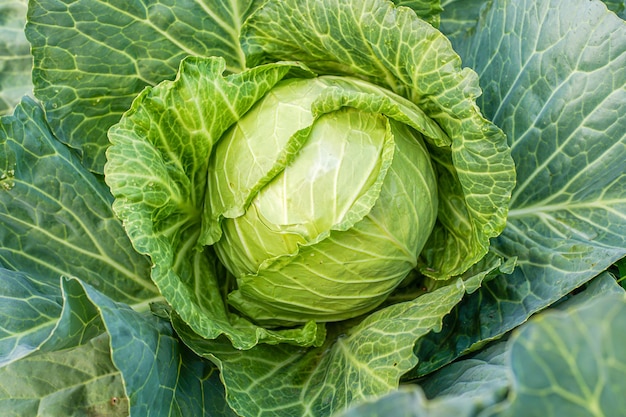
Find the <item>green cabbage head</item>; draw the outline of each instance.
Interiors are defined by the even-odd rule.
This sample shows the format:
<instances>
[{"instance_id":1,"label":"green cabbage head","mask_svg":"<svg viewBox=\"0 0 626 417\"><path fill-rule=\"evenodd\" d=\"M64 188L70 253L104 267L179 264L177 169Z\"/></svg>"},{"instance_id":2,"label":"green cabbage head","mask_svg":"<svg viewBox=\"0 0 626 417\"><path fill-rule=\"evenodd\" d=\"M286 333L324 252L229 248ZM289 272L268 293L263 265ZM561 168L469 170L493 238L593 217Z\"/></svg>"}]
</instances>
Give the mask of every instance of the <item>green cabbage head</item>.
<instances>
[{"instance_id":1,"label":"green cabbage head","mask_svg":"<svg viewBox=\"0 0 626 417\"><path fill-rule=\"evenodd\" d=\"M259 343L288 343L305 346L322 344L326 324L362 316L385 306L390 294L409 291L408 275L421 287L428 281L443 286L453 282L488 253L489 239L502 232L515 173L506 139L499 129L482 117L474 101L480 93L476 74L462 67L446 38L411 10L374 0L375 9L355 19L353 7L335 5L338 13L325 15L324 21L299 20L296 29L285 16L302 6L297 2L268 2L249 17L242 31L241 44L249 68L226 72L227 62L222 57L188 57L182 61L177 78L143 90L121 121L110 129L105 178L115 197L114 207L136 249L152 258L152 278L169 304L171 317L181 333L190 332L209 340L225 334L236 348L247 349ZM307 3L305 16L322 16L325 12ZM329 37L322 34L339 25L342 29Z\"/></svg>"},{"instance_id":2,"label":"green cabbage head","mask_svg":"<svg viewBox=\"0 0 626 417\"><path fill-rule=\"evenodd\" d=\"M282 80L222 136L210 157L207 205L215 218L210 244L214 244L218 257L237 280L237 289L227 296L231 305L258 323L285 324L310 321L335 321L363 314L380 304L417 264L417 259L435 224L438 198L436 175L420 133L403 122L385 114L385 106L392 112L402 103L410 108L410 103L356 79L323 76L314 78ZM339 106L346 99L353 99L351 105Z\"/></svg>"}]
</instances>

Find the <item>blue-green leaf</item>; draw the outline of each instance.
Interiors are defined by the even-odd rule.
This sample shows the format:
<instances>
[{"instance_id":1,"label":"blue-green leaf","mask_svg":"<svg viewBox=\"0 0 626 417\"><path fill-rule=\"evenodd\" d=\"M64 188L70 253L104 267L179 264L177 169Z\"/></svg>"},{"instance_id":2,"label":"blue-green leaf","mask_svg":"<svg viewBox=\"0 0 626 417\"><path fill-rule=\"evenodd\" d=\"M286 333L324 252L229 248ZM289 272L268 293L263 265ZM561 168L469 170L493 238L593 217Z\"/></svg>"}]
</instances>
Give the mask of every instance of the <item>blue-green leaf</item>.
<instances>
[{"instance_id":1,"label":"blue-green leaf","mask_svg":"<svg viewBox=\"0 0 626 417\"><path fill-rule=\"evenodd\" d=\"M567 1L553 0L512 2L503 0L494 2L478 24L476 32L464 45L463 61L477 70L485 93L479 102L485 113L507 132L517 169L517 186L513 193L507 226L500 237L493 241L493 250L505 257L518 256L518 266L513 274L492 280L479 292L463 301L447 323L448 332L423 341L417 347L420 357L429 357L430 365L423 361L421 373L428 372L464 352L521 324L532 314L555 302L626 255L626 71L626 25L599 1Z\"/></svg>"},{"instance_id":2,"label":"blue-green leaf","mask_svg":"<svg viewBox=\"0 0 626 417\"><path fill-rule=\"evenodd\" d=\"M537 316L512 337L508 361L512 372L512 389L507 403L494 408L492 415L507 417L561 416L566 415L595 416L626 416L626 397L624 393L624 374L626 370L626 354L623 347L626 342L626 295L622 294L606 294L590 299L579 300L568 308L560 311L556 310Z\"/></svg>"},{"instance_id":3,"label":"blue-green leaf","mask_svg":"<svg viewBox=\"0 0 626 417\"><path fill-rule=\"evenodd\" d=\"M147 259L134 251L120 221L114 215L111 208L113 198L103 182L84 168L76 156L53 136L44 117L43 109L31 99L25 98L12 115L0 118L0 264L6 268L49 280L56 285L61 275L78 277L114 299L131 304L139 304L159 295L149 279L149 264Z\"/></svg>"},{"instance_id":4,"label":"blue-green leaf","mask_svg":"<svg viewBox=\"0 0 626 417\"><path fill-rule=\"evenodd\" d=\"M34 415L65 416L105 415L110 416L138 415L150 417L157 416L234 416L225 403L223 389L216 370L210 363L194 355L175 338L169 323L148 313L137 313L126 305L114 301L76 279L63 279L61 283L63 310L52 332L39 349L27 356L0 369L0 407L5 415L14 416Z\"/></svg>"}]
</instances>

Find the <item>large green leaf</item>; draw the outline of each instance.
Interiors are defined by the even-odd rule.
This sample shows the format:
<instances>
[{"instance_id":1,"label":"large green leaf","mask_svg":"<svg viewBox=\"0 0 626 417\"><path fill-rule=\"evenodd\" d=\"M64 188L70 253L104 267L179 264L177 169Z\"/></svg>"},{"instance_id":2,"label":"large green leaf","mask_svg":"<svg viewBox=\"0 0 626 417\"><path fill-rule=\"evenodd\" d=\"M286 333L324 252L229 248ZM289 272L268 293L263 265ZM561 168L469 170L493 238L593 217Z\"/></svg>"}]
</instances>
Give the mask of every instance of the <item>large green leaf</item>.
<instances>
[{"instance_id":1,"label":"large green leaf","mask_svg":"<svg viewBox=\"0 0 626 417\"><path fill-rule=\"evenodd\" d=\"M59 280L36 280L24 273L0 268L0 302L0 324L0 367L13 362L38 349L54 330L62 309L60 298Z\"/></svg>"},{"instance_id":2,"label":"large green leaf","mask_svg":"<svg viewBox=\"0 0 626 417\"><path fill-rule=\"evenodd\" d=\"M138 305L159 295L149 278L149 261L134 251L121 223L114 215L111 208L113 199L105 184L82 166L77 157L53 136L44 118L43 110L31 99L25 98L12 115L0 118L0 263L3 267L42 279L41 285L57 285L60 275L79 277L115 300Z\"/></svg>"},{"instance_id":3,"label":"large green leaf","mask_svg":"<svg viewBox=\"0 0 626 417\"><path fill-rule=\"evenodd\" d=\"M533 313L546 307L599 273L626 254L626 71L626 25L598 1L566 1L552 0L515 2L502 0L494 2L477 27L476 33L462 48L464 62L478 71L486 96L478 101L485 113L504 129L510 141L517 169L518 183L513 193L507 226L502 235L493 242L493 250L505 257L518 256L518 267L513 274L492 280L480 291L463 301L447 322L446 331L423 340L417 347L420 358L430 358L418 373L425 373L449 361L475 344L496 337L522 323Z\"/></svg>"},{"instance_id":4,"label":"large green leaf","mask_svg":"<svg viewBox=\"0 0 626 417\"><path fill-rule=\"evenodd\" d=\"M378 0L358 2L337 2L331 1L305 2L291 1L269 1L245 22L242 43L250 65L278 60L296 60L323 74L353 75L383 86L412 101L428 116L438 123L451 140L451 146L445 147L427 138L439 178L440 205L437 225L421 256L423 273L440 278L461 274L487 252L490 238L498 235L504 226L510 192L513 186L514 168L504 136L498 128L482 117L474 101L480 93L475 73L468 69L462 69L460 60L444 36L409 9Z\"/></svg>"},{"instance_id":5,"label":"large green leaf","mask_svg":"<svg viewBox=\"0 0 626 417\"><path fill-rule=\"evenodd\" d=\"M493 412L487 414L505 417L562 416L567 415L610 416L626 416L626 400L624 384L624 375L626 371L626 353L623 348L626 338L626 297L623 292L617 295L607 294L583 302L579 300L567 309L539 315L516 333L511 341L509 360L513 378L512 389L507 403L494 408Z\"/></svg>"},{"instance_id":6,"label":"large green leaf","mask_svg":"<svg viewBox=\"0 0 626 417\"><path fill-rule=\"evenodd\" d=\"M175 327L189 346L198 353L215 361L220 368L226 388L228 402L234 410L244 416L320 416L328 416L358 402L385 394L396 389L401 375L414 366L417 359L413 354L412 348L414 341L434 329L439 331L442 319L460 299L466 291L462 281L458 281L408 302L395 304L371 314L360 322L355 320L330 326L329 334L324 345L317 348L304 349L283 344L275 346L263 344L243 352L232 347L231 343L223 338L214 340L201 339L187 329L185 324L175 321Z\"/></svg>"},{"instance_id":7,"label":"large green leaf","mask_svg":"<svg viewBox=\"0 0 626 417\"><path fill-rule=\"evenodd\" d=\"M106 180L116 198L113 208L124 222L127 231L137 250L150 256L153 262L152 278L176 313L203 337L213 338L225 333L238 348L250 348L260 341L274 343L286 341L302 345L319 344L324 335L323 328L312 321L297 329L270 330L254 325L250 321L229 312L222 297L225 274L216 272L216 260L211 248L203 248L201 236L204 230L203 213L207 189L209 156L214 145L226 130L280 80L294 70L304 72L297 64L281 63L258 67L238 74L224 75L225 61L221 58L201 58L189 57L182 62L178 78L173 82L165 82L156 87L144 90L124 117L109 131L112 144L107 153Z\"/></svg>"},{"instance_id":8,"label":"large green leaf","mask_svg":"<svg viewBox=\"0 0 626 417\"><path fill-rule=\"evenodd\" d=\"M16 360L39 348L52 332L61 313L59 276L77 276L115 299L145 310L149 301L160 298L156 288L149 279L149 264L146 258L135 252L120 223L111 210L112 197L106 186L83 167L76 156L54 137L44 119L43 111L33 100L26 98L16 108L14 114L0 118L0 258L2 283L0 287L2 327L0 334L0 363L5 364Z\"/></svg>"},{"instance_id":9,"label":"large green leaf","mask_svg":"<svg viewBox=\"0 0 626 417\"><path fill-rule=\"evenodd\" d=\"M32 95L31 73L33 60L30 54L30 48L24 33L24 26L26 22L27 0L0 0L0 115L12 113L13 109L19 102L24 95Z\"/></svg>"},{"instance_id":10,"label":"large green leaf","mask_svg":"<svg viewBox=\"0 0 626 417\"><path fill-rule=\"evenodd\" d=\"M497 342L466 358L455 362L419 381L419 385L408 385L383 397L360 404L343 413L340 417L425 416L520 416L623 416L624 401L622 377L624 372L622 341L626 303L625 293L610 274L605 273L595 279L581 292L532 319L507 340Z\"/></svg>"},{"instance_id":11,"label":"large green leaf","mask_svg":"<svg viewBox=\"0 0 626 417\"><path fill-rule=\"evenodd\" d=\"M128 416L129 405L124 393L122 377L111 361L107 335L103 334L71 350L62 350L26 358L0 369L0 408L7 417L37 416L52 417L61 415L71 417L94 415L104 415L112 417Z\"/></svg>"},{"instance_id":12,"label":"large green leaf","mask_svg":"<svg viewBox=\"0 0 626 417\"><path fill-rule=\"evenodd\" d=\"M147 85L153 85L165 79L174 78L180 61L188 55L223 56L230 71L240 71L244 66L244 58L239 46L239 29L243 20L256 6L257 0L227 0L216 2L202 0L176 1L117 0L111 1L89 0L34 0L30 4L26 34L31 43L34 60L33 80L35 87L35 95L44 103L53 131L63 141L79 151L86 166L93 171L102 172L105 161L104 150L108 144L106 132L130 105L134 97Z\"/></svg>"},{"instance_id":13,"label":"large green leaf","mask_svg":"<svg viewBox=\"0 0 626 417\"><path fill-rule=\"evenodd\" d=\"M503 402L509 389L508 369L505 362L507 350L507 342L500 342L467 359L452 364L436 373L423 385L403 385L399 389L380 398L372 399L351 408L335 417L383 417L387 416L416 417L474 417L487 407Z\"/></svg>"},{"instance_id":14,"label":"large green leaf","mask_svg":"<svg viewBox=\"0 0 626 417\"><path fill-rule=\"evenodd\" d=\"M194 355L175 339L169 323L150 314L135 312L126 305L115 302L77 279L63 279L61 283L63 310L53 331L37 351L0 369L0 407L5 415L83 416L88 415L127 416L130 410L131 415L152 416L233 416L225 405L223 388L212 365ZM33 297L43 295L34 293Z\"/></svg>"}]
</instances>

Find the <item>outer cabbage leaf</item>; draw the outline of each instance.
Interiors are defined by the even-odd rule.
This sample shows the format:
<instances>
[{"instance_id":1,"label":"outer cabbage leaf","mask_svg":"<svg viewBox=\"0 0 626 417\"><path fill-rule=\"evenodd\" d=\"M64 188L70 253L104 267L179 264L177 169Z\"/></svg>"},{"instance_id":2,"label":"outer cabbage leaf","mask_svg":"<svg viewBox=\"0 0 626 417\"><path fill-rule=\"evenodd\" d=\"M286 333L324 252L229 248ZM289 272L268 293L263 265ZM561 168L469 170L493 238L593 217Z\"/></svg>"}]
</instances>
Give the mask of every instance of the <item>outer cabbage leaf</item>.
<instances>
[{"instance_id":1,"label":"outer cabbage leaf","mask_svg":"<svg viewBox=\"0 0 626 417\"><path fill-rule=\"evenodd\" d=\"M623 346L626 341L626 296L623 291L618 295L608 293L588 299L579 295L577 300L570 302L567 309L540 314L512 336L508 360L513 378L511 391L507 402L495 407L486 414L507 417L582 415L617 416L626 415L626 398L624 394L623 377L626 370L626 355Z\"/></svg>"},{"instance_id":2,"label":"outer cabbage leaf","mask_svg":"<svg viewBox=\"0 0 626 417\"><path fill-rule=\"evenodd\" d=\"M499 234L504 226L510 194L514 181L514 168L504 136L497 127L482 117L474 101L481 93L475 73L468 69L461 69L461 61L442 34L404 7L395 8L388 2L373 0L361 2L301 2L293 1L268 2L247 20L242 33L248 66L284 59L296 60L323 74L353 75L383 86L408 99L439 124L452 142L451 147L442 147L434 141L427 141L439 178L440 205L438 222L422 255L422 272L433 277L444 278L460 274L485 255L489 246L489 239Z\"/></svg>"},{"instance_id":3,"label":"outer cabbage leaf","mask_svg":"<svg viewBox=\"0 0 626 417\"><path fill-rule=\"evenodd\" d=\"M580 292L534 318L513 333L513 337L492 344L467 358L454 362L420 380L418 385L407 385L385 396L359 404L340 415L341 417L401 415L409 417L432 416L510 416L619 415L624 409L621 376L624 372L620 346L625 302L624 291L610 274L605 273L593 280Z\"/></svg>"},{"instance_id":4,"label":"outer cabbage leaf","mask_svg":"<svg viewBox=\"0 0 626 417\"><path fill-rule=\"evenodd\" d=\"M361 403L333 417L377 417L392 416L415 417L471 417L479 415L486 408L500 403L505 399L509 388L508 369L506 365L507 349L507 342L500 342L485 349L470 358L454 363L435 373L422 385L402 385L399 389L381 397Z\"/></svg>"},{"instance_id":5,"label":"outer cabbage leaf","mask_svg":"<svg viewBox=\"0 0 626 417\"><path fill-rule=\"evenodd\" d=\"M61 275L79 277L105 294L119 301L146 309L148 301L160 299L157 289L149 279L149 261L134 251L121 223L114 215L111 208L113 198L106 186L83 167L76 156L54 137L45 121L42 109L32 99L26 98L16 108L14 114L0 118L0 263L3 267L2 276L0 315L5 318L0 339L0 364L16 360L37 348L51 331L59 313L59 305L56 300L60 296L59 279Z\"/></svg>"},{"instance_id":6,"label":"outer cabbage leaf","mask_svg":"<svg viewBox=\"0 0 626 417\"><path fill-rule=\"evenodd\" d=\"M178 78L173 82L165 82L154 88L146 89L134 102L132 107L110 131L111 147L107 150L106 180L116 198L112 208L123 221L128 234L139 252L150 255L153 263L152 278L174 311L200 335L210 339L226 334L238 348L250 348L260 341L276 343L285 341L301 345L319 344L324 335L323 327L311 321L299 329L268 330L228 311L222 295L227 275L219 267L211 248L204 248L200 238L203 231L203 210L207 189L209 156L214 144L231 125L280 80L294 70L309 75L296 64L281 63L258 67L250 71L224 76L225 62L222 58L199 58L189 57L182 62Z\"/></svg>"},{"instance_id":7,"label":"outer cabbage leaf","mask_svg":"<svg viewBox=\"0 0 626 417\"><path fill-rule=\"evenodd\" d=\"M0 322L4 324L0 328L0 367L13 362L37 350L53 331L61 312L61 305L59 299L58 277L56 282L49 282L45 279L38 280L23 273L0 268L0 280L2 284L0 288L0 299L2 303L0 309Z\"/></svg>"},{"instance_id":8,"label":"outer cabbage leaf","mask_svg":"<svg viewBox=\"0 0 626 417\"><path fill-rule=\"evenodd\" d=\"M30 54L30 48L23 30L26 23L27 0L0 0L0 115L11 113L24 95L32 95L32 88L31 74L33 58Z\"/></svg>"},{"instance_id":9,"label":"outer cabbage leaf","mask_svg":"<svg viewBox=\"0 0 626 417\"><path fill-rule=\"evenodd\" d=\"M136 415L147 416L234 416L225 405L223 388L212 365L194 355L175 339L169 323L152 315L133 311L126 305L115 302L77 279L62 279L62 312L53 331L37 351L22 359L0 369L0 407L7 416L37 415L56 416L60 415L75 416L95 415L118 416Z\"/></svg>"},{"instance_id":10,"label":"outer cabbage leaf","mask_svg":"<svg viewBox=\"0 0 626 417\"><path fill-rule=\"evenodd\" d=\"M440 29L451 42L454 48L458 51L458 43L474 35L476 30L476 25L480 17L481 11L485 9L490 0L443 0L442 5L443 11L440 16Z\"/></svg>"},{"instance_id":11,"label":"outer cabbage leaf","mask_svg":"<svg viewBox=\"0 0 626 417\"><path fill-rule=\"evenodd\" d=\"M133 0L100 1L96 0L34 0L30 4L26 34L32 45L34 60L33 79L36 97L43 102L54 133L65 143L78 150L86 166L96 172L102 172L105 161L104 150L108 145L106 132L128 108L136 95L145 87L175 76L180 61L187 55L222 56L226 60L228 69L234 71L242 70L244 58L239 45L239 29L246 16L257 7L258 0L227 0L216 2L201 0L180 2Z\"/></svg>"},{"instance_id":12,"label":"outer cabbage leaf","mask_svg":"<svg viewBox=\"0 0 626 417\"><path fill-rule=\"evenodd\" d=\"M412 353L413 342L432 330L440 330L442 318L458 303L465 291L462 279L411 301L396 304L374 312L361 321L355 320L330 324L328 338L323 346L316 348L304 349L283 344L275 346L263 344L244 352L233 348L229 342L223 338L212 341L199 338L187 328L184 323L174 322L178 332L194 351L203 356L210 358L219 366L226 388L227 400L234 410L244 416L328 416L345 409L351 405L396 390L401 375L414 366L417 358Z\"/></svg>"},{"instance_id":13,"label":"outer cabbage leaf","mask_svg":"<svg viewBox=\"0 0 626 417\"><path fill-rule=\"evenodd\" d=\"M626 0L603 0L603 1L611 11L615 12L620 18L625 19L626 19Z\"/></svg>"},{"instance_id":14,"label":"outer cabbage leaf","mask_svg":"<svg viewBox=\"0 0 626 417\"><path fill-rule=\"evenodd\" d=\"M485 96L478 101L488 117L504 129L511 143L513 157L516 161L518 183L513 195L506 229L493 243L493 250L505 257L518 256L518 267L512 274L491 280L480 291L464 300L448 319L443 333L422 339L417 346L419 356L424 359L417 374L424 374L526 321L529 316L558 300L626 255L626 71L626 25L599 1L574 1L545 0L520 2L494 1L479 23L474 36L459 44L465 62L479 73Z\"/></svg>"}]
</instances>

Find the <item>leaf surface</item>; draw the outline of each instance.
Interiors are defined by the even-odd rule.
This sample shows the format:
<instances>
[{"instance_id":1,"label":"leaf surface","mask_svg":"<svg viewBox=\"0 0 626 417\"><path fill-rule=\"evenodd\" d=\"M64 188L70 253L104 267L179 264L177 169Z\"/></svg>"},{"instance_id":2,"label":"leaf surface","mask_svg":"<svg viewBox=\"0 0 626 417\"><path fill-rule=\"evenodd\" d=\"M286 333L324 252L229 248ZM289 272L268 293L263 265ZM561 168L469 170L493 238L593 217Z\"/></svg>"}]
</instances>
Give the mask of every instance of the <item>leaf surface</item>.
<instances>
[{"instance_id":1,"label":"leaf surface","mask_svg":"<svg viewBox=\"0 0 626 417\"><path fill-rule=\"evenodd\" d=\"M114 299L145 310L149 301L160 299L156 288L149 279L149 264L146 258L135 252L120 222L113 214L111 207L112 197L105 185L82 166L77 157L54 137L45 121L42 109L31 98L25 98L16 108L13 115L4 115L0 121L0 260L3 283L0 294L4 301L0 313L7 320L0 338L0 363L9 363L37 349L50 333L60 313L60 295L59 280L61 276L77 276Z\"/></svg>"},{"instance_id":2,"label":"leaf surface","mask_svg":"<svg viewBox=\"0 0 626 417\"><path fill-rule=\"evenodd\" d=\"M131 304L139 304L158 295L156 289L149 279L149 264L145 258L134 251L119 220L115 217L111 209L113 198L103 182L84 168L76 156L53 136L46 122L42 108L30 98L25 98L12 115L2 117L0 127L0 261L5 268L49 279L56 284L61 275L77 276L114 299Z\"/></svg>"},{"instance_id":3,"label":"leaf surface","mask_svg":"<svg viewBox=\"0 0 626 417\"><path fill-rule=\"evenodd\" d=\"M137 313L126 305L115 302L79 280L64 278L61 283L62 293L62 311L49 337L27 356L0 369L0 407L10 416L33 415L57 416L61 415L76 416L93 415L116 416L137 415L148 416L234 416L225 404L223 390L215 369L210 363L194 355L175 338L169 323L148 313Z\"/></svg>"},{"instance_id":4,"label":"leaf surface","mask_svg":"<svg viewBox=\"0 0 626 417\"><path fill-rule=\"evenodd\" d=\"M239 46L239 29L243 20L256 6L257 0L230 0L217 3L203 0L171 2L167 1L121 0L103 2L95 0L68 1L38 0L31 2L26 31L27 38L31 42L34 59L33 79L36 97L43 102L54 133L65 143L78 150L84 163L90 170L101 173L105 162L104 150L108 145L106 133L109 127L116 123L138 93L145 87L174 77L182 59L190 55L209 56L216 55L225 58L229 71L238 71L244 68L244 58Z\"/></svg>"},{"instance_id":5,"label":"leaf surface","mask_svg":"<svg viewBox=\"0 0 626 417\"><path fill-rule=\"evenodd\" d=\"M213 341L199 338L185 329L185 324L174 321L175 327L193 350L215 361L220 368L226 386L227 398L232 408L242 415L273 416L327 416L344 409L352 404L396 390L401 375L414 366L416 359L412 352L412 343L433 329L440 329L441 320L460 299L465 291L462 280L407 302L395 304L371 314L360 322L340 323L331 327L325 344L318 348L304 349L283 344L275 346L262 344L244 352L235 349L224 337Z\"/></svg>"},{"instance_id":6,"label":"leaf surface","mask_svg":"<svg viewBox=\"0 0 626 417\"><path fill-rule=\"evenodd\" d=\"M600 416L626 416L626 402L624 394L623 376L626 371L626 355L622 348L626 332L626 298L622 290L621 294L606 294L590 299L577 300L569 305L567 309L539 315L524 326L513 336L508 360L510 364L513 377L512 391L507 404L495 408L495 415L506 417L579 415Z\"/></svg>"},{"instance_id":7,"label":"leaf surface","mask_svg":"<svg viewBox=\"0 0 626 417\"><path fill-rule=\"evenodd\" d=\"M619 347L625 302L624 291L610 274L604 273L590 282L582 291L533 318L514 332L512 336L491 344L463 359L454 362L420 380L418 385L406 385L388 395L359 404L339 416L343 417L400 415L408 417L435 416L534 416L587 415L600 416L619 415L623 407L623 390L617 378L623 373L623 361Z\"/></svg>"},{"instance_id":8,"label":"leaf surface","mask_svg":"<svg viewBox=\"0 0 626 417\"><path fill-rule=\"evenodd\" d=\"M31 79L33 60L30 54L30 46L27 41L24 32L24 26L26 22L26 15L28 2L24 0L1 0L0 5L0 115L11 114L14 108L24 95L33 95L33 87Z\"/></svg>"},{"instance_id":9,"label":"leaf surface","mask_svg":"<svg viewBox=\"0 0 626 417\"><path fill-rule=\"evenodd\" d=\"M535 312L555 302L626 255L626 129L626 25L600 2L545 0L540 2L517 2L495 1L479 23L475 34L462 49L464 62L477 70L485 93L478 103L488 116L507 133L517 168L517 185L513 193L507 227L493 243L493 250L505 257L517 256L518 267L512 274L489 281L482 290L464 300L448 320L445 332L425 339L417 345L420 358L430 357L431 365L424 361L420 373L426 373L466 351L519 325Z\"/></svg>"}]
</instances>

